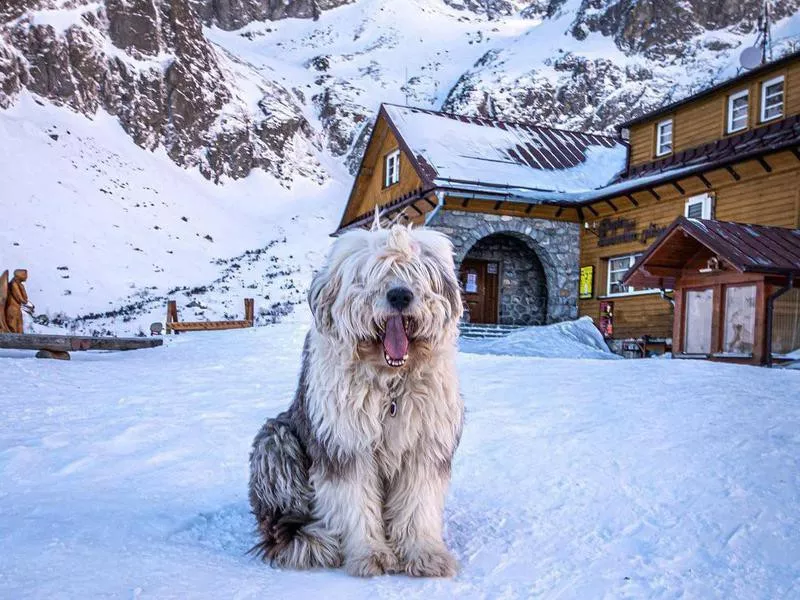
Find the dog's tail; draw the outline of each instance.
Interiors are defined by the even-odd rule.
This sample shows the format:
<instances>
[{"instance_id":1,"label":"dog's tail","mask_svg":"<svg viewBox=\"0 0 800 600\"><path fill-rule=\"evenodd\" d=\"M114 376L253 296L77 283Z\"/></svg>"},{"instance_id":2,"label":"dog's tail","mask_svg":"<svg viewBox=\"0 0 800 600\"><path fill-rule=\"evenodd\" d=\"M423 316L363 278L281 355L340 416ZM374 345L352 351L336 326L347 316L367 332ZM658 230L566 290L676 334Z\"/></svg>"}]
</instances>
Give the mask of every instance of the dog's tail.
<instances>
[{"instance_id":1,"label":"dog's tail","mask_svg":"<svg viewBox=\"0 0 800 600\"><path fill-rule=\"evenodd\" d=\"M275 566L299 569L337 567L342 565L342 557L337 540L321 527L317 521L311 520L307 517L287 514L273 519L263 519L256 515L261 540L250 549L250 553Z\"/></svg>"},{"instance_id":2,"label":"dog's tail","mask_svg":"<svg viewBox=\"0 0 800 600\"><path fill-rule=\"evenodd\" d=\"M280 417L268 420L255 438L250 459L250 499L252 511L257 519L260 541L249 551L274 565L289 568L337 567L341 565L342 559L338 541L311 514L311 499L313 495L308 478L308 459L306 453L291 429L290 423Z\"/></svg>"}]
</instances>

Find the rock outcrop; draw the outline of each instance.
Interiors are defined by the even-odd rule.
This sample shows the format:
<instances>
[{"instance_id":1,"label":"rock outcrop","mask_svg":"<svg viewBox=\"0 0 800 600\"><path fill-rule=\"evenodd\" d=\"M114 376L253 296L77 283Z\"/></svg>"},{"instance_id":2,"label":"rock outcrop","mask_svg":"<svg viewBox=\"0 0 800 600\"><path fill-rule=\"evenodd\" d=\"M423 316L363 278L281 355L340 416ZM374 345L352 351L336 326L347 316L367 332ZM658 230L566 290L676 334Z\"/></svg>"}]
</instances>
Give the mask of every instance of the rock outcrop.
<instances>
[{"instance_id":1,"label":"rock outcrop","mask_svg":"<svg viewBox=\"0 0 800 600\"><path fill-rule=\"evenodd\" d=\"M358 164L376 108L385 99L462 113L609 132L617 122L714 82L739 45L753 41L762 0L662 0L433 0L401 7L388 1L343 8L354 0L17 0L0 4L0 108L10 106L23 90L90 116L101 110L117 117L125 131L144 149L164 148L175 163L200 170L208 179L240 178L261 167L288 187L297 179L325 180L322 153L343 162L352 172ZM425 26L408 32L407 9L416 18L452 24L454 46L438 44ZM774 0L770 5L775 22L800 10L800 0ZM341 17L310 21L339 6ZM284 20L289 17L308 19L308 27ZM407 49L414 49L410 69L405 67Z\"/></svg>"},{"instance_id":2,"label":"rock outcrop","mask_svg":"<svg viewBox=\"0 0 800 600\"><path fill-rule=\"evenodd\" d=\"M634 0L583 0L572 27L572 33L579 40L585 38L589 32L598 32L614 39L618 47L627 53L639 53L655 61L687 54L687 42L706 31L711 31L734 28L742 32L753 31L764 3L760 0L665 0L654 2L646 2ZM785 0L771 3L771 17L776 20L796 13L800 7L800 0Z\"/></svg>"},{"instance_id":3,"label":"rock outcrop","mask_svg":"<svg viewBox=\"0 0 800 600\"><path fill-rule=\"evenodd\" d=\"M314 155L315 136L295 97L279 84L252 72L262 96L253 112L239 87L239 76L249 68L215 47L204 36L201 21L192 0L109 0L100 8L96 3L79 3L69 11L67 24L63 16L54 24L32 12L20 11L0 26L0 106L8 107L21 88L90 116L100 109L116 116L137 144L151 150L162 145L177 164L198 168L208 178L243 177L256 167L265 169L287 185L297 176L319 180L324 176Z\"/></svg>"},{"instance_id":4,"label":"rock outcrop","mask_svg":"<svg viewBox=\"0 0 800 600\"><path fill-rule=\"evenodd\" d=\"M234 30L254 21L272 21L287 18L305 18L318 19L322 11L350 3L354 0L195 0L200 15L204 22L216 25L225 30Z\"/></svg>"}]
</instances>

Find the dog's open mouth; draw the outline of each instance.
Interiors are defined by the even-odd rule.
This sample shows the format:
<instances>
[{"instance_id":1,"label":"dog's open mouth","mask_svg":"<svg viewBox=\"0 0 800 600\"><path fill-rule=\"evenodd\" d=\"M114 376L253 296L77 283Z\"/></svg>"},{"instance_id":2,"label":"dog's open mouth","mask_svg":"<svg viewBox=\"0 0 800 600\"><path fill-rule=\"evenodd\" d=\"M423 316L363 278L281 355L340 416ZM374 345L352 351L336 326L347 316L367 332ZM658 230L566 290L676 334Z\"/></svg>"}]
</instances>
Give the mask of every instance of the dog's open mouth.
<instances>
[{"instance_id":1,"label":"dog's open mouth","mask_svg":"<svg viewBox=\"0 0 800 600\"><path fill-rule=\"evenodd\" d=\"M398 314L390 317L387 319L383 328L382 342L384 353L384 357L387 364L392 367L402 367L406 362L408 358L409 341L408 330L410 322L410 318Z\"/></svg>"}]
</instances>

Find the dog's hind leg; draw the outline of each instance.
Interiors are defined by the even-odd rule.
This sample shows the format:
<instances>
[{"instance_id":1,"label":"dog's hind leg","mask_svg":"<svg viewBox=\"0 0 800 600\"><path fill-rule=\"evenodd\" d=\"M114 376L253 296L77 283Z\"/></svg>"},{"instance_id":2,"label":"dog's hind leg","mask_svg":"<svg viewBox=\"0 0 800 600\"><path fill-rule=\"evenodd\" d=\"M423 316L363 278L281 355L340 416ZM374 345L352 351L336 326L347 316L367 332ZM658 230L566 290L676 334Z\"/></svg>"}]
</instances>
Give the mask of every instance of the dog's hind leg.
<instances>
[{"instance_id":1,"label":"dog's hind leg","mask_svg":"<svg viewBox=\"0 0 800 600\"><path fill-rule=\"evenodd\" d=\"M342 560L338 540L310 515L313 494L308 477L309 459L287 420L282 415L276 419L268 420L255 438L250 458L250 503L257 520L261 541L252 549L264 559L277 566L297 569L341 566Z\"/></svg>"}]
</instances>

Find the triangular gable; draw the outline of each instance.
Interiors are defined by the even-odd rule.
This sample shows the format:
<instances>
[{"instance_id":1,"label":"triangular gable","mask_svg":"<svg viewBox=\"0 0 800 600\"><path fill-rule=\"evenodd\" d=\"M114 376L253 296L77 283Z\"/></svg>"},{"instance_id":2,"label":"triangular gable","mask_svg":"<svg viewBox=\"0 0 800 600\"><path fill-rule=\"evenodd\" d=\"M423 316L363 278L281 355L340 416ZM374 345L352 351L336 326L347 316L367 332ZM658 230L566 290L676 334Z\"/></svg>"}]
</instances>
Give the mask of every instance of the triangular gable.
<instances>
[{"instance_id":1,"label":"triangular gable","mask_svg":"<svg viewBox=\"0 0 800 600\"><path fill-rule=\"evenodd\" d=\"M800 272L800 231L776 227L742 224L723 221L692 219L679 216L636 262L623 278L623 283L645 288L673 288L683 269L702 247L718 258L731 269L741 273L748 272L786 275Z\"/></svg>"},{"instance_id":2,"label":"triangular gable","mask_svg":"<svg viewBox=\"0 0 800 600\"><path fill-rule=\"evenodd\" d=\"M371 213L379 199L364 198L368 187L376 174L382 177L383 157L380 151L385 144L387 136L392 137L397 143L403 157L412 168L419 182L419 187L426 190L433 187L430 178L432 174L430 168L420 164L419 159L411 150L382 104L364 152L339 226L340 230L366 214Z\"/></svg>"}]
</instances>

